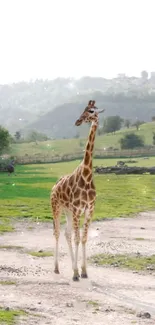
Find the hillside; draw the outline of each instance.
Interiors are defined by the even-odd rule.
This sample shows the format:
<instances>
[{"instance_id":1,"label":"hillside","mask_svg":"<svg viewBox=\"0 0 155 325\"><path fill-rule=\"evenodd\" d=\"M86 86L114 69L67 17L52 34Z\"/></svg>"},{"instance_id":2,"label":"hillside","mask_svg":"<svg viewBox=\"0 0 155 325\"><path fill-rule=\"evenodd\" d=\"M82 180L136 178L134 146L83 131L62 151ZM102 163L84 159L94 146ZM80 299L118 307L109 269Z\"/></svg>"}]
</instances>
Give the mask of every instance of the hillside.
<instances>
[{"instance_id":1,"label":"hillside","mask_svg":"<svg viewBox=\"0 0 155 325\"><path fill-rule=\"evenodd\" d=\"M37 80L33 82L22 82L10 85L0 85L0 125L3 125L9 129L9 131L13 133L19 129L23 129L27 125L58 105L67 101L69 97L74 96L76 93L74 87L69 87L70 79L58 79L52 80Z\"/></svg>"},{"instance_id":2,"label":"hillside","mask_svg":"<svg viewBox=\"0 0 155 325\"><path fill-rule=\"evenodd\" d=\"M51 137L58 138L64 138L62 137L70 138L76 136L77 132L81 131L74 126L76 120L80 115L84 109L90 97L96 99L96 103L98 107L103 107L106 109L103 117L114 115L120 115L124 119L129 119L133 122L137 119L149 122L151 118L155 113L155 109L154 102L155 98L150 96L147 101L144 99L137 97L133 98L128 95L124 96L116 95L106 95L100 92L92 92L92 94L87 94L79 96L78 102L74 102L66 103L57 107L43 116L33 123L28 125L28 127L24 131L28 130L33 129L44 133ZM102 125L102 120L100 122Z\"/></svg>"},{"instance_id":3,"label":"hillside","mask_svg":"<svg viewBox=\"0 0 155 325\"><path fill-rule=\"evenodd\" d=\"M45 132L48 136L56 138L71 137L75 136L77 131L74 127L75 120L79 115L85 106L88 100L92 98L96 100L98 106L104 106L106 109L105 116L118 114L125 118L129 118L133 121L137 118L141 120L150 121L155 109L154 103L155 101L155 80L151 79L144 80L141 78L122 76L113 79L97 78L86 76L78 80L71 78L59 78L52 80L38 80L27 82L16 83L9 85L0 85L0 124L6 127L13 134L17 131L21 130L23 135L27 133L31 130L36 130L41 132Z\"/></svg>"},{"instance_id":4,"label":"hillside","mask_svg":"<svg viewBox=\"0 0 155 325\"><path fill-rule=\"evenodd\" d=\"M81 152L84 150L87 136L85 138L63 139L42 142L34 143L12 144L10 153L13 155L20 156L30 155L31 156L55 156L59 155L62 156L66 154L73 154ZM140 126L140 130L138 131L134 128L127 129L123 129L115 133L115 135L111 134L108 134L96 137L95 146L95 151L100 150L107 150L109 147L118 148L119 150L120 146L119 141L122 136L129 132L134 132L139 135L143 137L146 145L152 145L152 133L155 132L155 123L151 122L152 123L146 123ZM88 136L88 129L87 134Z\"/></svg>"}]
</instances>

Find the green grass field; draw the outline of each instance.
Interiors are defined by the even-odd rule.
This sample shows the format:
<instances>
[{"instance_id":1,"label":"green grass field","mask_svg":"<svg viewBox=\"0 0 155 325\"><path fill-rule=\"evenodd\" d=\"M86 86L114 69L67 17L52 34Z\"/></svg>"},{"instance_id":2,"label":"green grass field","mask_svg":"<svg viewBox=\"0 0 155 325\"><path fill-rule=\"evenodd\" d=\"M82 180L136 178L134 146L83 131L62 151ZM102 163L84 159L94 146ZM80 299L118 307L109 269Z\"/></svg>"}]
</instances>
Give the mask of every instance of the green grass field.
<instances>
[{"instance_id":1,"label":"green grass field","mask_svg":"<svg viewBox=\"0 0 155 325\"><path fill-rule=\"evenodd\" d=\"M16 168L17 176L13 175L8 177L7 173L0 173L0 231L2 232L14 230L8 221L12 218L28 218L37 221L46 221L51 220L50 197L51 188L60 176L72 172L79 163L78 161L64 163L18 166ZM101 220L104 218L112 218L131 215L137 212L154 209L155 207L155 176L151 175L110 175L93 175L97 190L97 195L96 206L94 216L94 220ZM99 160L94 159L94 166L99 165L109 166L116 164L117 159ZM139 158L136 165L147 166L155 166L155 158L151 158L147 160ZM62 218L62 222L64 222L64 215Z\"/></svg>"},{"instance_id":2,"label":"green grass field","mask_svg":"<svg viewBox=\"0 0 155 325\"><path fill-rule=\"evenodd\" d=\"M27 155L31 156L35 155L36 156L42 155L43 156L49 155L52 156L70 154L70 153L75 154L82 151L85 145L87 134L86 137L82 139L68 139L54 140L52 141L38 142L37 146L36 143L32 143L12 144L10 154L17 156L23 156ZM121 137L123 137L125 133L133 132L143 137L146 145L153 145L152 139L153 133L155 130L155 123L152 122L141 125L139 131L138 131L133 127L129 129L124 129L117 131L115 135L111 134L107 134L100 136L96 137L95 145L95 149L98 150L98 149L103 150L104 148L111 147L120 149L120 145L119 141Z\"/></svg>"}]
</instances>

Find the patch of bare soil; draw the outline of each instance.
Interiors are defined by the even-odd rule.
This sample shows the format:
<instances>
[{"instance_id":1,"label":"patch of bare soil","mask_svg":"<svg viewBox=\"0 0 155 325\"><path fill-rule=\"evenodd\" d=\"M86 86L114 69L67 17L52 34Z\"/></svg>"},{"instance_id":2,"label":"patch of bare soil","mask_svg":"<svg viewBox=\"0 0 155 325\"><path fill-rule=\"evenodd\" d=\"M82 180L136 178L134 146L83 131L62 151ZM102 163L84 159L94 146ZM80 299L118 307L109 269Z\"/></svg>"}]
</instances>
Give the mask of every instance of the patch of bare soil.
<instances>
[{"instance_id":1,"label":"patch of bare soil","mask_svg":"<svg viewBox=\"0 0 155 325\"><path fill-rule=\"evenodd\" d=\"M53 257L35 257L27 253L30 251L49 251L54 250L54 240L53 235L52 222L48 224L31 224L26 222L16 223L16 232L2 235L0 239L0 280L15 281L17 284L7 285L0 285L0 306L18 309L23 309L29 313L26 317L18 320L18 324L22 325L27 324L32 325L36 324L41 325L52 324L59 325L64 324L68 325L79 324L87 325L94 324L118 325L122 324L126 325L131 324L155 324L155 275L154 271L143 272L139 273L132 271L109 267L97 267L88 264L88 271L89 279L80 279L79 283L72 282L72 272L71 263L68 252L68 247L64 235L64 228L63 226L60 241L60 270L61 274L57 275L53 273ZM92 223L90 227L89 236L87 247L88 256L100 253L111 253L115 254L136 253L138 252L143 255L150 255L155 254L155 213L143 213L134 218L128 218ZM148 312L152 318L143 318L146 314L136 314L141 312ZM79 267L80 269L81 250L80 245L79 254Z\"/></svg>"}]
</instances>

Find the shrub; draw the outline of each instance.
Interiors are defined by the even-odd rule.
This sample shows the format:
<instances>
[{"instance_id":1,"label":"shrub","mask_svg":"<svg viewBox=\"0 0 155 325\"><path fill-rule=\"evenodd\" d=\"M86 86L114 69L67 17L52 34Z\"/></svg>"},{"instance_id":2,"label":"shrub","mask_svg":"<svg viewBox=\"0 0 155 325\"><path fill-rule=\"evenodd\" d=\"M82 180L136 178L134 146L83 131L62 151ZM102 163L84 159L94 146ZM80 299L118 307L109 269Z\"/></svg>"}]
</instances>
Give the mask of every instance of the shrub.
<instances>
[{"instance_id":1,"label":"shrub","mask_svg":"<svg viewBox=\"0 0 155 325\"><path fill-rule=\"evenodd\" d=\"M120 143L121 149L132 149L138 147L142 147L144 146L144 142L142 138L139 136L133 133L128 133L130 134L126 134L123 138L120 139Z\"/></svg>"}]
</instances>

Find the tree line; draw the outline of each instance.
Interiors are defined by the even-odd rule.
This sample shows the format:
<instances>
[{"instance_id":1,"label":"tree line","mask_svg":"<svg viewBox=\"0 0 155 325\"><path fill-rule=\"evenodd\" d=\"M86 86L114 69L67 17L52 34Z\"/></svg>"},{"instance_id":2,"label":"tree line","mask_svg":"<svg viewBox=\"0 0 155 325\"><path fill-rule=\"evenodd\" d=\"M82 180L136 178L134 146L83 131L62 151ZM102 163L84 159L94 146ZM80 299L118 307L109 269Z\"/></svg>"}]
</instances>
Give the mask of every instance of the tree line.
<instances>
[{"instance_id":1,"label":"tree line","mask_svg":"<svg viewBox=\"0 0 155 325\"><path fill-rule=\"evenodd\" d=\"M132 126L136 127L137 130L139 130L140 125L145 123L145 121L143 121L136 119L134 123L132 123L130 119L123 119L118 115L114 116L108 116L108 117L104 119L103 126L100 126L98 133L98 135L100 135L106 133L114 133L119 130L124 126L124 127L129 129ZM153 116L152 120L154 118Z\"/></svg>"}]
</instances>

